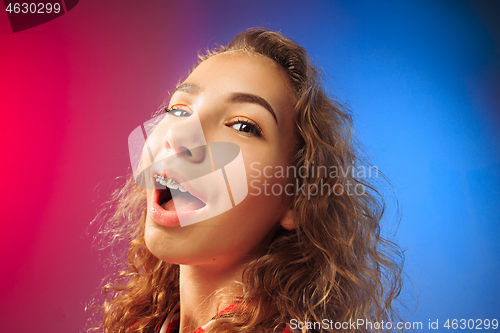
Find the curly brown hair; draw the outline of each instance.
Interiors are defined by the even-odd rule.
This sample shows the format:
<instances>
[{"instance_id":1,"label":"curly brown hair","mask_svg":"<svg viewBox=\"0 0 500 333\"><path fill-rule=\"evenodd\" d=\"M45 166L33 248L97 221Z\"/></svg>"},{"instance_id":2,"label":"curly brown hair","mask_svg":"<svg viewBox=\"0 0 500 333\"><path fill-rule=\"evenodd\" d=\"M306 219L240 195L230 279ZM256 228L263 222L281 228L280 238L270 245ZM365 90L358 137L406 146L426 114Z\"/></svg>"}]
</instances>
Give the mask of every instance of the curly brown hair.
<instances>
[{"instance_id":1,"label":"curly brown hair","mask_svg":"<svg viewBox=\"0 0 500 333\"><path fill-rule=\"evenodd\" d=\"M293 319L299 322L320 322L326 318L340 323L363 319L375 322L388 321L399 318L393 304L401 290L403 254L397 245L381 236L380 221L384 212L384 200L367 178L361 177L355 172L339 172L334 175L319 172L297 179L299 187L321 186L329 190L323 195L312 196L296 191L290 203L295 215L295 230L279 229L266 254L250 263L243 274L243 295L237 295L245 307L245 311L218 319L208 332L277 332ZM278 32L260 28L251 28L239 34L227 46L221 46L200 56L199 64L206 59L229 51L242 51L263 55L273 60L286 72L296 96L295 112L298 141L294 156L294 167L325 166L339 170L353 170L364 164L352 132L352 118L343 106L328 97L324 90L317 70L302 47ZM145 246L144 229L146 214L146 190L137 187L132 176L123 187L114 193L115 211L107 226L107 234L129 239L128 264L115 279L104 287L105 301L102 307L103 319L97 330L108 332L153 332L163 318L178 302L179 266L160 261ZM363 191L338 191L362 185ZM356 330L349 328L341 331L372 331L365 327ZM328 333L341 330L327 328Z\"/></svg>"}]
</instances>

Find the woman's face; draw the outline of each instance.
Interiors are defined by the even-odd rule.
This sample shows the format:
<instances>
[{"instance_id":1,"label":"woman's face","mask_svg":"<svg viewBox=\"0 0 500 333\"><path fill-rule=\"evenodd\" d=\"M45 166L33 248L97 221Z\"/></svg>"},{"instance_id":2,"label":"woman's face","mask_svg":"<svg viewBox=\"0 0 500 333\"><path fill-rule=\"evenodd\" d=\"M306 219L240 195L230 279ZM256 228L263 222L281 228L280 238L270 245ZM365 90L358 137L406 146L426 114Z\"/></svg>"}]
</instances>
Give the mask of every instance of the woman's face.
<instances>
[{"instance_id":1,"label":"woman's face","mask_svg":"<svg viewBox=\"0 0 500 333\"><path fill-rule=\"evenodd\" d=\"M283 177L276 177L272 170L291 165L296 136L293 110L295 98L285 72L272 61L264 56L239 51L220 54L203 61L177 89L172 96L167 113L149 137L143 158L152 158L156 163L151 174L157 182L175 179L188 193L173 189L174 200L165 190L147 189L148 206L145 230L146 245L153 254L166 262L192 265L215 264L221 267L245 262L253 258L269 241L278 228L280 219L288 209L286 197L272 194L273 185L275 194L286 185L287 179ZM223 142L240 149L241 155L232 168L228 167L224 171L214 169L214 142ZM213 172L207 177L193 177L206 175L207 166ZM234 200L238 193L243 200Z\"/></svg>"}]
</instances>

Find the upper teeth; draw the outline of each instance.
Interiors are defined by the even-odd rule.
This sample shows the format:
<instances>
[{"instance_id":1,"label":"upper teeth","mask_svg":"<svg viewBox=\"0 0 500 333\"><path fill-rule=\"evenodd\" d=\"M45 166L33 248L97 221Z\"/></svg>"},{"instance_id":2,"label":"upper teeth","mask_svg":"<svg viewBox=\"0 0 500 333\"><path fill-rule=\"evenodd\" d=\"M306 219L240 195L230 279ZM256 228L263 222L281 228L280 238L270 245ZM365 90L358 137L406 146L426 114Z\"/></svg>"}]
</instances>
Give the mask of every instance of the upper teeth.
<instances>
[{"instance_id":1,"label":"upper teeth","mask_svg":"<svg viewBox=\"0 0 500 333\"><path fill-rule=\"evenodd\" d=\"M174 180L169 178L163 177L165 176L155 174L154 177L156 181L157 182L164 186L165 186L171 189L177 189L181 191L182 192L187 192L187 190L182 186Z\"/></svg>"}]
</instances>

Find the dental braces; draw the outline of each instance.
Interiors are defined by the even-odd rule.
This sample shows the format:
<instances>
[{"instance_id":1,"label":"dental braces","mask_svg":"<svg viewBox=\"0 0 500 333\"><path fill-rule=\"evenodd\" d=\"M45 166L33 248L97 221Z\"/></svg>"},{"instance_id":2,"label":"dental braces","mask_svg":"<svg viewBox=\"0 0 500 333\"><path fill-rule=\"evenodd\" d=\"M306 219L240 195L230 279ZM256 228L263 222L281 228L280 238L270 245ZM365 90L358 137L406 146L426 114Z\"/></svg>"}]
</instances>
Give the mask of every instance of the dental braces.
<instances>
[{"instance_id":1,"label":"dental braces","mask_svg":"<svg viewBox=\"0 0 500 333\"><path fill-rule=\"evenodd\" d=\"M181 191L182 192L187 192L187 190L176 181L172 179L165 177L164 176L155 174L154 177L157 183L158 183L171 189L177 189Z\"/></svg>"}]
</instances>

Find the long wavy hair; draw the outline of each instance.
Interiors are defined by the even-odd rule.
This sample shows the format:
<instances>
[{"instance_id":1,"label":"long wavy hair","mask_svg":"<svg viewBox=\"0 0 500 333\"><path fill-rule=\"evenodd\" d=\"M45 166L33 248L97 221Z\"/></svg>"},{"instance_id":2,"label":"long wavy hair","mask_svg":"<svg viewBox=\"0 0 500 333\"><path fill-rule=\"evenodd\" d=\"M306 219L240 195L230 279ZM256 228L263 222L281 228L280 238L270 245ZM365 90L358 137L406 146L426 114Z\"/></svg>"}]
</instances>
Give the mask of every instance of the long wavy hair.
<instances>
[{"instance_id":1,"label":"long wavy hair","mask_svg":"<svg viewBox=\"0 0 500 333\"><path fill-rule=\"evenodd\" d=\"M303 48L278 32L260 28L251 28L237 35L228 45L219 47L199 56L199 62L225 52L240 51L264 55L278 64L287 75L296 95L295 120L298 141L294 156L294 169L324 166L325 172L312 173L293 180L300 187L308 189L316 187L327 190L321 195L312 195L296 190L290 204L295 214L295 230L279 229L266 254L250 263L243 273L243 295L236 295L244 310L216 320L207 332L281 332L285 324L292 322L320 322L324 319L342 323L363 319L370 322L392 321L399 318L394 303L401 290L403 254L397 245L381 236L380 223L385 207L383 199L372 184L373 180L359 174L360 167L366 165L352 132L352 119L344 107L326 95L320 75ZM103 316L101 325L94 329L106 332L154 332L161 320L178 302L179 266L158 260L146 247L144 237L146 210L146 191L136 186L132 177L113 195L114 213L106 225L106 234L129 241L127 263L114 279L104 286L105 302L100 306ZM356 329L322 328L317 331L370 332L371 328L362 326Z\"/></svg>"}]
</instances>

